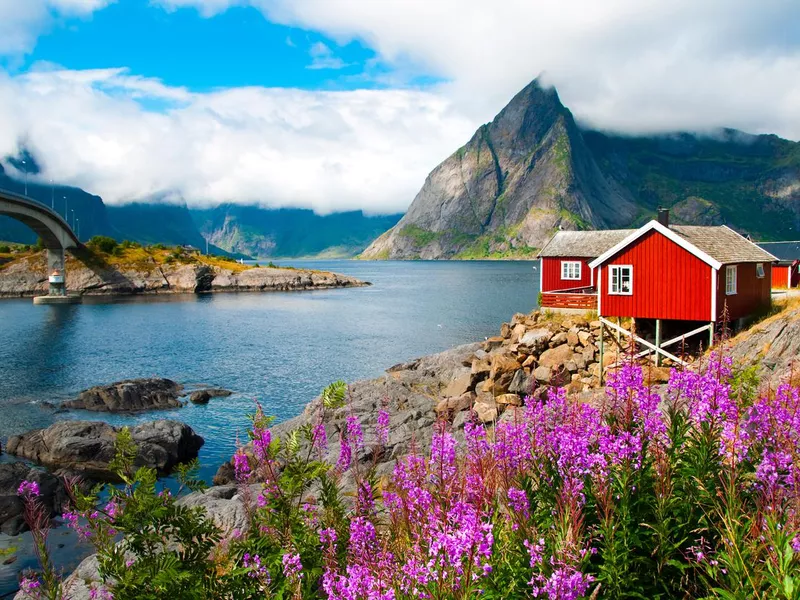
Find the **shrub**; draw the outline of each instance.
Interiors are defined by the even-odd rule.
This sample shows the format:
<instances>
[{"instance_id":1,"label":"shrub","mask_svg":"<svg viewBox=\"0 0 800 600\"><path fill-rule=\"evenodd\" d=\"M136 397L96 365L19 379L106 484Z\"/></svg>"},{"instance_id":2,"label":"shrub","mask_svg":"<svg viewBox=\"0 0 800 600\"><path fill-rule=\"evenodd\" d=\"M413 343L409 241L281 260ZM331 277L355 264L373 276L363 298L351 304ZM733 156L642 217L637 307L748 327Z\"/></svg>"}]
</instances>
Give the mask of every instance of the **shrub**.
<instances>
[{"instance_id":1,"label":"shrub","mask_svg":"<svg viewBox=\"0 0 800 600\"><path fill-rule=\"evenodd\" d=\"M116 240L107 236L98 235L92 237L87 243L88 246L97 251L102 253L109 254L113 253L116 248L117 248L118 244Z\"/></svg>"},{"instance_id":2,"label":"shrub","mask_svg":"<svg viewBox=\"0 0 800 600\"><path fill-rule=\"evenodd\" d=\"M730 361L714 355L702 371L673 372L667 391L668 408L661 407L661 397L644 384L641 368L627 365L610 375L605 402L594 406L568 398L563 390L548 390L546 401L528 398L524 407L510 412L491 430L471 419L464 425L464 442L460 446L444 420L436 425L429 454L414 452L398 461L388 482L379 482L368 457L380 455L389 438L389 412L378 406L375 430L365 432L358 417L345 405L347 386L340 382L325 389L314 424L300 428L281 441L272 438L267 417L257 408L248 446L234 455L234 468L250 526L247 532L217 532L201 513L179 508L171 495L156 492L155 474L145 468L131 473L133 451L127 436L118 443L118 462L125 484L103 508L96 497L75 499L99 552L102 573L115 598L197 597L373 599L449 598L596 598L797 598L800 588L800 390L784 385L762 397L751 396L752 374L732 372ZM347 416L339 432L337 464L329 465L325 413L334 411ZM353 481L354 493L345 496L340 489L343 480ZM191 483L190 469L182 470L181 479ZM45 563L43 587L49 582Z\"/></svg>"},{"instance_id":3,"label":"shrub","mask_svg":"<svg viewBox=\"0 0 800 600\"><path fill-rule=\"evenodd\" d=\"M3 244L0 244L0 253L6 253L6 254L11 252L11 247L7 245Z\"/></svg>"}]
</instances>

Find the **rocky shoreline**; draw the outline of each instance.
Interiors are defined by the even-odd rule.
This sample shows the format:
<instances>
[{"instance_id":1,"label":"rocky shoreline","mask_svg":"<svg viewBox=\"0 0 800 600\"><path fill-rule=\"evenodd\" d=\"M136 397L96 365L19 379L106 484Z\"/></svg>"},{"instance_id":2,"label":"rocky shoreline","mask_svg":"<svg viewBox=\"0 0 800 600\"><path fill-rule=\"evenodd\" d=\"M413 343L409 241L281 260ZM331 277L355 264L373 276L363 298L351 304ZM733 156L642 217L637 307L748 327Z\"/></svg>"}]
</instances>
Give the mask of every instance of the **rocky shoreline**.
<instances>
[{"instance_id":1,"label":"rocky shoreline","mask_svg":"<svg viewBox=\"0 0 800 600\"><path fill-rule=\"evenodd\" d=\"M349 276L331 272L288 268L262 267L239 269L195 262L189 263L174 262L170 263L142 262L133 266L119 267L112 264L88 260L84 262L68 254L66 267L68 293L86 296L234 292L298 291L366 286L371 284ZM48 281L45 256L42 252L10 262L0 270L0 298L30 297L48 293Z\"/></svg>"}]
</instances>

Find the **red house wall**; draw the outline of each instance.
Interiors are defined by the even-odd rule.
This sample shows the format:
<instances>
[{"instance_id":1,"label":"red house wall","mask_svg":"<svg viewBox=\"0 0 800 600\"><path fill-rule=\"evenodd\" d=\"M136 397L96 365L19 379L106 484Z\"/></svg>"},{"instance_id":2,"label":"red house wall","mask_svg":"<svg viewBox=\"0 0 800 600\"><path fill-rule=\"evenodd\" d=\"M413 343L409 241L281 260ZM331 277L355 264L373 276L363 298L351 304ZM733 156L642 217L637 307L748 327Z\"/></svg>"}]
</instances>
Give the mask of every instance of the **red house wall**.
<instances>
[{"instance_id":1,"label":"red house wall","mask_svg":"<svg viewBox=\"0 0 800 600\"><path fill-rule=\"evenodd\" d=\"M642 237L602 265L602 281L595 272L595 281L599 285L600 299L599 314L604 316L705 321L711 321L711 267L675 243L656 231L650 231ZM609 283L609 265L633 265L633 295L608 295Z\"/></svg>"},{"instance_id":2,"label":"red house wall","mask_svg":"<svg viewBox=\"0 0 800 600\"><path fill-rule=\"evenodd\" d=\"M771 301L771 293L772 281L771 272L772 264L763 262L765 273L764 278L758 278L756 274L756 263L739 263L737 271L737 293L733 295L726 295L726 265L722 266L718 273L717 290L717 302L718 320L722 319L723 311L726 304L728 311L728 320L731 321L748 316L760 310L769 308Z\"/></svg>"},{"instance_id":3,"label":"red house wall","mask_svg":"<svg viewBox=\"0 0 800 600\"><path fill-rule=\"evenodd\" d=\"M779 266L777 265L772 267L772 288L785 288L789 287L789 276L791 267L787 266Z\"/></svg>"},{"instance_id":4,"label":"red house wall","mask_svg":"<svg viewBox=\"0 0 800 600\"><path fill-rule=\"evenodd\" d=\"M544 292L591 286L591 270L588 264L594 257L590 258L580 257L557 258L551 257L544 257L541 259L542 279L542 291ZM582 265L581 270L581 280L561 280L561 261L580 261Z\"/></svg>"}]
</instances>

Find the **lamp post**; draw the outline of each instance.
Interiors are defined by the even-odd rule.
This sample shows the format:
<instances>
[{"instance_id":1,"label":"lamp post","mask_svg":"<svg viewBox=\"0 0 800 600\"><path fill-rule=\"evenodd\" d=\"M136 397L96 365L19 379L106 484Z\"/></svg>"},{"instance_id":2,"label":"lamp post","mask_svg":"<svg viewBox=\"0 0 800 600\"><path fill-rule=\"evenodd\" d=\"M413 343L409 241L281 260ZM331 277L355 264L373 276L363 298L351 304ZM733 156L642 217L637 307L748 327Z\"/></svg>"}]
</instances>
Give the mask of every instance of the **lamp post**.
<instances>
[{"instance_id":1,"label":"lamp post","mask_svg":"<svg viewBox=\"0 0 800 600\"><path fill-rule=\"evenodd\" d=\"M64 202L65 211L64 214L64 218L65 222L67 220L68 210L68 201L66 196L63 196Z\"/></svg>"},{"instance_id":2,"label":"lamp post","mask_svg":"<svg viewBox=\"0 0 800 600\"><path fill-rule=\"evenodd\" d=\"M75 226L75 218L74 209L72 210L70 210L70 212L72 216L72 228L74 232Z\"/></svg>"},{"instance_id":3,"label":"lamp post","mask_svg":"<svg viewBox=\"0 0 800 600\"><path fill-rule=\"evenodd\" d=\"M80 241L80 226L79 228L80 223L79 219L80 218L76 219L76 227L75 234L76 232L76 236Z\"/></svg>"}]
</instances>

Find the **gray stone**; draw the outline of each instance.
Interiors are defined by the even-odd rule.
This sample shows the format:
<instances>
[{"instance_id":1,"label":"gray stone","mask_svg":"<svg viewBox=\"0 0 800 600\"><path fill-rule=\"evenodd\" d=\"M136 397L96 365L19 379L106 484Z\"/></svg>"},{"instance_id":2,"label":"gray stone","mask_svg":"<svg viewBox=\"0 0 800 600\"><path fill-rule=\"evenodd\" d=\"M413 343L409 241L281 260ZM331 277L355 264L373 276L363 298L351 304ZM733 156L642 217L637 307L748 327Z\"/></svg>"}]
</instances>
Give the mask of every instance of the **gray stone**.
<instances>
[{"instance_id":1,"label":"gray stone","mask_svg":"<svg viewBox=\"0 0 800 600\"><path fill-rule=\"evenodd\" d=\"M550 341L550 347L555 347L567 343L568 339L567 333L563 332L559 332L552 337Z\"/></svg>"},{"instance_id":2,"label":"gray stone","mask_svg":"<svg viewBox=\"0 0 800 600\"><path fill-rule=\"evenodd\" d=\"M457 397L466 393L472 385L472 377L471 372L467 371L450 382L445 388L441 394L445 397Z\"/></svg>"},{"instance_id":3,"label":"gray stone","mask_svg":"<svg viewBox=\"0 0 800 600\"><path fill-rule=\"evenodd\" d=\"M515 372L511 383L509 386L508 391L523 396L529 395L535 385L535 377L533 376L526 375L523 369L520 369Z\"/></svg>"},{"instance_id":4,"label":"gray stone","mask_svg":"<svg viewBox=\"0 0 800 600\"><path fill-rule=\"evenodd\" d=\"M538 352L547 347L547 345L551 338L552 334L549 329L543 328L528 330L522 337L519 342L519 344L531 348L534 352Z\"/></svg>"},{"instance_id":5,"label":"gray stone","mask_svg":"<svg viewBox=\"0 0 800 600\"><path fill-rule=\"evenodd\" d=\"M172 380L161 378L145 378L139 379L125 380L107 385L93 387L81 392L76 399L68 401L62 403L61 407L68 409L80 409L103 412L136 412L159 409L169 409L184 406L178 399L184 387Z\"/></svg>"},{"instance_id":6,"label":"gray stone","mask_svg":"<svg viewBox=\"0 0 800 600\"><path fill-rule=\"evenodd\" d=\"M493 422L497 419L498 413L497 403L492 396L483 394L478 396L473 408L479 420L484 423L489 423Z\"/></svg>"},{"instance_id":7,"label":"gray stone","mask_svg":"<svg viewBox=\"0 0 800 600\"><path fill-rule=\"evenodd\" d=\"M24 504L17 492L21 481L35 481L39 486L40 492L39 499L51 517L59 516L68 505L68 498L62 480L54 475L40 468L32 467L28 464L21 462L0 463L0 532L13 536L29 529L23 518Z\"/></svg>"},{"instance_id":8,"label":"gray stone","mask_svg":"<svg viewBox=\"0 0 800 600\"><path fill-rule=\"evenodd\" d=\"M102 422L78 421L59 421L45 429L34 430L24 434L10 437L7 444L7 453L28 459L54 469L64 469L71 472L78 472L91 479L114 481L115 476L108 467L115 454L114 443L120 429ZM194 458L205 441L187 425L173 420L160 420L140 424L130 428L132 438L137 447L136 467L143 466L154 468L161 475L167 474L178 464Z\"/></svg>"}]
</instances>

